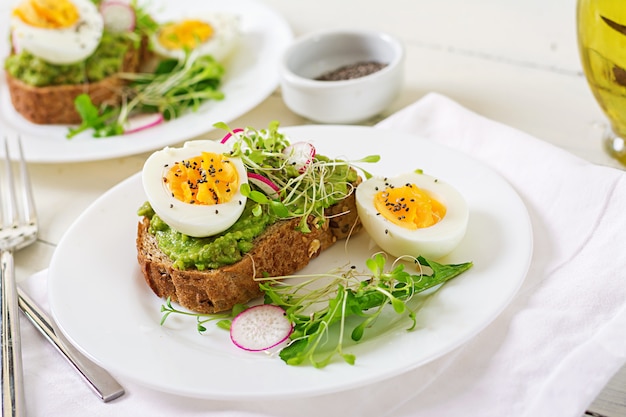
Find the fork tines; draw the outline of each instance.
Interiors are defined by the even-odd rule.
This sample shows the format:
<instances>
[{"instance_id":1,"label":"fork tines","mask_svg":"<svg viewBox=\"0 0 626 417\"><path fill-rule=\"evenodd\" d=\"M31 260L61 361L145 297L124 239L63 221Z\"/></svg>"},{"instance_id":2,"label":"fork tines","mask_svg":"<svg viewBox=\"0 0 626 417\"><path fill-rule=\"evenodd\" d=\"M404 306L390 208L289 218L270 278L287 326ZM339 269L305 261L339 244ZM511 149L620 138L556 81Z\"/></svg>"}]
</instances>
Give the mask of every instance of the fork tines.
<instances>
[{"instance_id":1,"label":"fork tines","mask_svg":"<svg viewBox=\"0 0 626 417\"><path fill-rule=\"evenodd\" d=\"M6 240L18 241L24 239L24 236L32 234L36 229L36 214L33 194L30 184L30 180L25 160L21 141L18 135L17 142L16 140L19 157L17 164L17 177L14 172L9 143L7 136L3 137L4 163L4 172L3 179L0 190L0 212L1 216L0 229L0 248L13 245ZM18 244L14 249L19 249L30 242L26 239L23 243ZM22 233L17 236L14 234L16 228L20 228ZM19 198L15 189L19 189L21 192Z\"/></svg>"}]
</instances>

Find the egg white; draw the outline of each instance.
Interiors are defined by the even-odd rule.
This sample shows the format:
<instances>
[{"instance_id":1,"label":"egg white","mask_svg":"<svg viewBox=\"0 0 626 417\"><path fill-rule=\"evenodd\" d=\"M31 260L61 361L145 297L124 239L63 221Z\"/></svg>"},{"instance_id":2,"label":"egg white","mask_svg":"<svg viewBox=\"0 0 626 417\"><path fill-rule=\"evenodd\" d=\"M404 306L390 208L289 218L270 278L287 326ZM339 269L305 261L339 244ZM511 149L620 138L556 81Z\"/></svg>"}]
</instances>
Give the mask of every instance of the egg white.
<instances>
[{"instance_id":1,"label":"egg white","mask_svg":"<svg viewBox=\"0 0 626 417\"><path fill-rule=\"evenodd\" d=\"M444 257L454 250L462 240L466 232L469 216L468 206L462 195L452 186L431 176L415 172L411 172L392 178L373 177L358 185L356 192L356 201L358 213L364 228L375 243L386 252L396 257L409 256L415 257L421 256L434 260ZM386 189L386 184L391 184L396 187L401 187L407 183L411 183L424 190L446 207L446 214L440 221L429 227L410 230L395 224L379 214L374 205L374 196L378 191Z\"/></svg>"},{"instance_id":2,"label":"egg white","mask_svg":"<svg viewBox=\"0 0 626 417\"><path fill-rule=\"evenodd\" d=\"M218 154L225 153L231 150L229 146L210 140L197 140L187 142L180 148L167 147L152 154L145 162L142 173L142 183L149 202L157 215L173 229L189 236L198 237L205 237L215 235L224 231L237 221L244 210L247 198L240 193L239 187L229 202L213 205L190 204L179 200L171 195L170 191L163 179L174 163L201 155L202 152L210 152ZM248 182L246 170L240 158L230 158L231 163L236 167L239 178L239 185Z\"/></svg>"},{"instance_id":3,"label":"egg white","mask_svg":"<svg viewBox=\"0 0 626 417\"><path fill-rule=\"evenodd\" d=\"M103 19L96 6L89 0L70 0L79 11L79 20L71 27L56 29L31 26L14 15L11 19L11 27L14 46L19 50L25 50L38 57L52 64L69 64L83 61L95 51L101 40L104 26Z\"/></svg>"},{"instance_id":4,"label":"egg white","mask_svg":"<svg viewBox=\"0 0 626 417\"><path fill-rule=\"evenodd\" d=\"M199 20L209 24L213 27L214 33L203 43L194 48L193 53L200 56L211 55L216 61L221 62L225 60L236 47L240 36L240 21L239 16L226 13L200 13L187 19ZM164 47L158 40L158 30L151 38L151 44L155 53L161 57L182 60L186 57L184 49L169 49Z\"/></svg>"}]
</instances>

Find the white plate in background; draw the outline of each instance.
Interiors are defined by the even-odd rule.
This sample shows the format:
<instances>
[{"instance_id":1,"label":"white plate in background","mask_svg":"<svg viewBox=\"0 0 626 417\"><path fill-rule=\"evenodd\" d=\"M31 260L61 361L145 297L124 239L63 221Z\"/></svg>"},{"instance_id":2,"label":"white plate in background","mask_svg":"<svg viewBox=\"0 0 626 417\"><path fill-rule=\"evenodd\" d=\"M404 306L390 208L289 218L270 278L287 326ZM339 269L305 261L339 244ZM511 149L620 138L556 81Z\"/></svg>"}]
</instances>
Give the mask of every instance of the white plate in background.
<instances>
[{"instance_id":1,"label":"white plate in background","mask_svg":"<svg viewBox=\"0 0 626 417\"><path fill-rule=\"evenodd\" d=\"M278 63L283 51L293 38L292 32L284 19L261 2L254 0L151 0L148 4L154 18L159 22L193 16L203 11L228 12L239 15L241 19L242 37L237 50L227 63L223 83L220 89L226 95L223 100L205 102L197 112L190 112L179 118L136 133L106 138L93 138L89 131L70 139L65 138L69 127L62 125L39 125L31 123L18 114L12 106L2 65L0 69L0 128L4 134L17 133L21 135L27 160L31 162L51 163L74 162L106 159L131 155L157 149L195 137L213 129L212 125L217 122L229 122L248 112L268 97L278 87ZM0 28L9 28L10 6L4 2L0 7ZM9 51L8 33L4 33L6 41L0 42L0 61L3 62Z\"/></svg>"}]
</instances>

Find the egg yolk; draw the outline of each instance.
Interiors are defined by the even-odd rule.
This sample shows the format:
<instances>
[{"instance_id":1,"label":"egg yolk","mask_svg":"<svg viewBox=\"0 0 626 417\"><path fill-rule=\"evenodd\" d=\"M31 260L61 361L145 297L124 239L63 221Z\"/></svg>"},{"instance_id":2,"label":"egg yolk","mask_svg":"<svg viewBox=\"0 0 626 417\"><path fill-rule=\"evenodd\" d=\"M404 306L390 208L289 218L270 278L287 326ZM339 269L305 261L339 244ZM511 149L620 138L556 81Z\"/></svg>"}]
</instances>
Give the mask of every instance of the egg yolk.
<instances>
[{"instance_id":1,"label":"egg yolk","mask_svg":"<svg viewBox=\"0 0 626 417\"><path fill-rule=\"evenodd\" d=\"M445 206L430 196L426 191L421 189L413 184L407 184L401 187L389 187L377 193L374 198L374 205L377 211L384 217L393 223L404 228L414 230L412 229L425 228L433 225L438 222L445 216L446 210Z\"/></svg>"},{"instance_id":2,"label":"egg yolk","mask_svg":"<svg viewBox=\"0 0 626 417\"><path fill-rule=\"evenodd\" d=\"M158 40L163 47L170 50L183 49L192 50L197 46L207 41L213 34L213 27L207 23L199 20L185 20L178 23L170 24L165 26L159 31Z\"/></svg>"},{"instance_id":3,"label":"egg yolk","mask_svg":"<svg viewBox=\"0 0 626 417\"><path fill-rule=\"evenodd\" d=\"M76 23L79 18L79 12L73 3L68 0L25 0L14 9L13 14L27 24L36 27L50 29L57 29L70 27Z\"/></svg>"},{"instance_id":4,"label":"egg yolk","mask_svg":"<svg viewBox=\"0 0 626 417\"><path fill-rule=\"evenodd\" d=\"M193 204L212 205L228 202L238 190L239 179L237 170L227 157L221 154L203 152L202 155L176 163L167 171L164 181L175 198L186 203Z\"/></svg>"}]
</instances>

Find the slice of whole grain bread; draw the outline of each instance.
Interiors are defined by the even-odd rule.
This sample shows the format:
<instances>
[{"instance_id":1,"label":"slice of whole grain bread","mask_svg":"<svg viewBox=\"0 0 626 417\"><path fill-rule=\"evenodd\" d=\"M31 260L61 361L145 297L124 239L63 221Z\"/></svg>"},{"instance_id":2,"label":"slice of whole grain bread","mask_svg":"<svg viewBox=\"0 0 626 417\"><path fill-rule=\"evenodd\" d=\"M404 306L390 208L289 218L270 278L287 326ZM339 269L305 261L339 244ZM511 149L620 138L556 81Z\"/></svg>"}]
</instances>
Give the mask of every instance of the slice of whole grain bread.
<instances>
[{"instance_id":1,"label":"slice of whole grain bread","mask_svg":"<svg viewBox=\"0 0 626 417\"><path fill-rule=\"evenodd\" d=\"M258 281L253 278L266 275L275 277L293 274L303 268L322 251L360 228L355 202L354 192L350 196L326 210L325 215L330 218L320 229L310 225L311 233L303 233L295 229L300 220L296 219L280 221L272 225L255 240L253 249L249 252L237 263L212 270L202 270L192 269L180 270L173 267L172 262L158 247L155 237L148 231L149 219L144 218L139 222L136 243L138 261L143 275L147 284L157 296L164 298L168 297L182 306L200 313L214 313L231 309L235 304L247 302L262 295Z\"/></svg>"},{"instance_id":2,"label":"slice of whole grain bread","mask_svg":"<svg viewBox=\"0 0 626 417\"><path fill-rule=\"evenodd\" d=\"M122 91L125 81L115 75L107 77L97 82L77 84L43 86L37 87L25 83L5 72L8 89L13 107L28 121L38 124L78 124L82 121L75 108L74 102L77 96L83 93L88 93L95 107L99 107L104 104L111 105L118 105L122 99ZM124 57L122 72L135 72L139 71L144 61L150 57L147 51L147 41L143 41L139 48L130 47Z\"/></svg>"},{"instance_id":3,"label":"slice of whole grain bread","mask_svg":"<svg viewBox=\"0 0 626 417\"><path fill-rule=\"evenodd\" d=\"M116 105L120 100L120 92L124 82L116 76L108 77L98 82L81 84L35 87L22 82L6 73L6 78L12 104L16 111L29 121L38 124L78 124L82 121L75 108L74 101L78 95L85 93L89 94L93 104L98 107L103 104Z\"/></svg>"}]
</instances>

